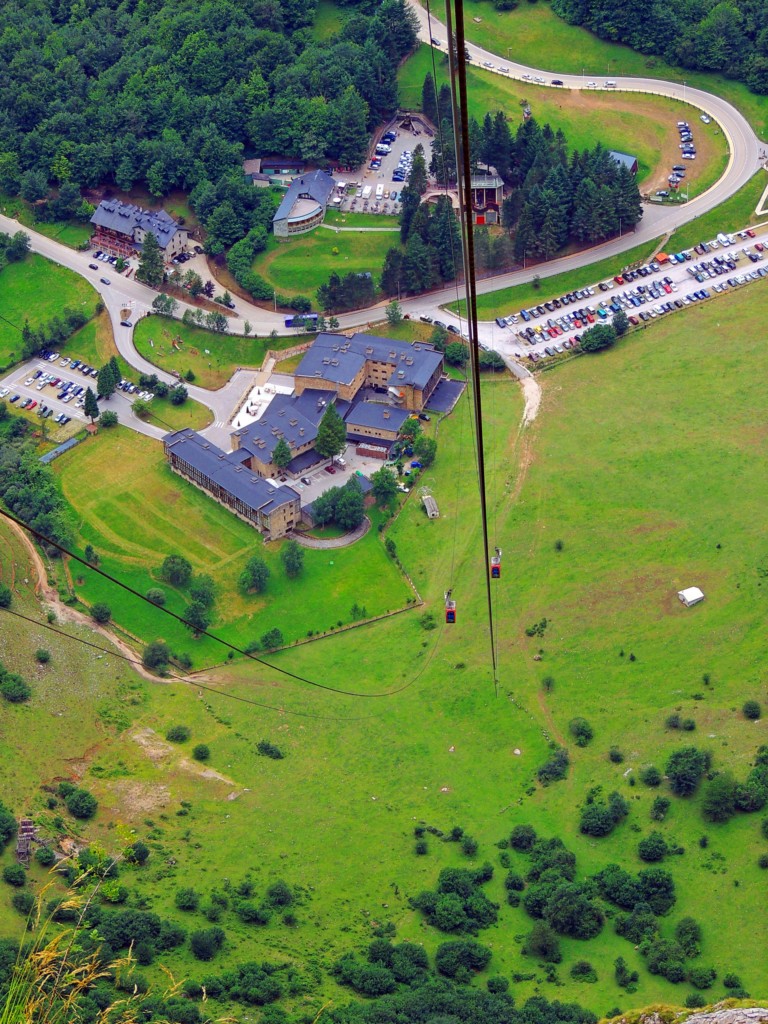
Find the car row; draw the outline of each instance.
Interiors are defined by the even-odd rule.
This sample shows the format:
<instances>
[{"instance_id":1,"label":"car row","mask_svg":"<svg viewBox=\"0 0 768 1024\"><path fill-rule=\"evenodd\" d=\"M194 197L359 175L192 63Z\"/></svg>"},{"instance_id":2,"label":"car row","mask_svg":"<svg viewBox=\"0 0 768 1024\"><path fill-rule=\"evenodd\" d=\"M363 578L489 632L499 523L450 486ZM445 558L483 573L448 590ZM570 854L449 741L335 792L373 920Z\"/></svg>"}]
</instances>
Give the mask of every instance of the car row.
<instances>
[{"instance_id":1,"label":"car row","mask_svg":"<svg viewBox=\"0 0 768 1024\"><path fill-rule=\"evenodd\" d=\"M687 121L679 121L677 124L680 140L679 147L682 152L682 158L692 160L696 158L696 148L694 143L693 134Z\"/></svg>"}]
</instances>

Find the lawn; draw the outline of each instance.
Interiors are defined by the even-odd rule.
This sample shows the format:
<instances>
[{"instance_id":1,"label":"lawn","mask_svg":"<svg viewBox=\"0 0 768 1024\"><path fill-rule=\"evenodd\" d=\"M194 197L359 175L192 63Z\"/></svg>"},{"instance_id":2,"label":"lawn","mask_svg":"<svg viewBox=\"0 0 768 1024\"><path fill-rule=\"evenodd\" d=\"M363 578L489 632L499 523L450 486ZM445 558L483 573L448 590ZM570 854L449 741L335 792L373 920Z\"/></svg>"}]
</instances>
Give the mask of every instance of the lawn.
<instances>
[{"instance_id":1,"label":"lawn","mask_svg":"<svg viewBox=\"0 0 768 1024\"><path fill-rule=\"evenodd\" d=\"M33 209L23 200L18 197L12 197L0 191L0 210L5 214L18 220L25 226L75 249L79 248L82 243L90 239L93 229L89 223L74 219L65 222L60 221L48 222L36 220Z\"/></svg>"},{"instance_id":2,"label":"lawn","mask_svg":"<svg viewBox=\"0 0 768 1024\"><path fill-rule=\"evenodd\" d=\"M389 232L333 232L320 228L304 236L284 242L270 235L266 250L258 255L252 269L265 278L279 293L288 295L303 294L315 302L315 294L319 286L326 283L333 271L343 277L346 273L370 272L378 283L387 250L399 242L399 236Z\"/></svg>"},{"instance_id":3,"label":"lawn","mask_svg":"<svg viewBox=\"0 0 768 1024\"><path fill-rule=\"evenodd\" d=\"M479 295L477 299L478 318L482 320L488 320L518 312L520 308L546 301L576 288L582 288L587 284L594 284L618 273L622 269L647 259L658 247L657 242L650 245L646 243L621 254L592 264L586 267L543 278L534 285L535 267L531 268L531 282ZM464 300L450 304L446 307L453 312L464 314L465 304Z\"/></svg>"},{"instance_id":4,"label":"lawn","mask_svg":"<svg viewBox=\"0 0 768 1024\"><path fill-rule=\"evenodd\" d=\"M321 42L327 41L339 32L345 20L345 12L331 0L318 0L312 31L313 36Z\"/></svg>"},{"instance_id":5,"label":"lawn","mask_svg":"<svg viewBox=\"0 0 768 1024\"><path fill-rule=\"evenodd\" d=\"M63 307L83 308L88 316L93 316L98 296L94 289L79 275L36 254L30 254L21 262L7 265L0 272L0 367L8 367L21 359L21 331L26 320L34 328L38 328L60 313Z\"/></svg>"},{"instance_id":6,"label":"lawn","mask_svg":"<svg viewBox=\"0 0 768 1024\"><path fill-rule=\"evenodd\" d=\"M343 226L348 228L365 227L387 228L394 232L399 230L399 220L398 216L380 214L349 212L344 212L334 209L327 209L324 223L336 226Z\"/></svg>"},{"instance_id":7,"label":"lawn","mask_svg":"<svg viewBox=\"0 0 768 1024\"><path fill-rule=\"evenodd\" d=\"M568 74L584 73L585 77L625 76L650 77L680 82L714 93L732 103L748 118L756 132L764 138L768 137L768 97L753 94L742 84L718 75L697 72L668 65L659 58L640 54L625 46L601 40L585 29L569 25L553 13L549 5L544 3L520 5L515 11L497 12L488 0L474 0L467 10L465 22L468 39L507 60L523 62L527 65ZM480 25L474 22L475 17L481 17Z\"/></svg>"},{"instance_id":8,"label":"lawn","mask_svg":"<svg viewBox=\"0 0 768 1024\"><path fill-rule=\"evenodd\" d=\"M467 72L470 113L481 123L485 113L502 109L510 120L513 133L522 121L522 103L529 104L536 119L564 132L571 151L592 148L599 140L605 148L633 153L639 162L638 182L642 189L662 187L666 180L668 163L677 152L678 140L676 122L689 111L684 104L660 96L554 89L513 80L480 68L470 67ZM712 184L724 170L726 150L724 137L713 122L708 131L697 132L698 157L689 177L690 195ZM424 45L399 68L400 105L420 108L422 85L427 72L432 72L431 49ZM447 56L435 53L439 82L447 76Z\"/></svg>"},{"instance_id":9,"label":"lawn","mask_svg":"<svg viewBox=\"0 0 768 1024\"><path fill-rule=\"evenodd\" d=\"M146 748L148 734L104 736L83 761L101 809L88 834L114 849L117 822L151 835L152 856L145 870L125 872L125 883L161 915L172 914L175 888L190 884L203 894L250 874L258 899L276 877L300 887L293 925L244 926L229 909L220 922L227 934L227 954L211 965L196 964L185 950L161 957L176 977L202 978L235 963L264 958L294 961L309 980L290 1008L313 1020L327 1000L348 1001L326 972L341 953L367 945L377 924L396 926L397 939L423 943L430 955L447 936L425 926L407 898L434 884L441 867L491 863L497 868L487 894L501 906L498 924L477 938L494 951L490 969L477 978L534 974L512 985L517 1006L534 993L594 1010L683 1002L691 989L648 974L633 944L615 937L610 921L594 941L565 940L554 983L519 948L533 921L519 908L507 907L498 844L516 823L532 823L541 836L561 836L576 855L579 881L612 861L638 871L637 841L651 829L650 806L657 792L632 784L643 764L663 765L672 749L692 743L713 752L713 770L729 769L742 779L758 744L767 741L766 720L748 724L737 710L748 696L766 703L764 508L768 497L768 457L760 415L768 400L768 353L762 337L767 285L762 282L632 334L609 353L572 361L546 376L540 415L531 429L520 432L521 392L507 377L482 384L489 541L503 549L503 575L492 591L498 662L498 696L494 696L470 404L465 398L440 426L438 458L423 480L439 503L440 519L427 520L414 493L388 532L435 620L417 611L275 655L273 670L242 661L207 673L201 681L215 691L143 684L111 708L161 737L172 723L190 726L190 742L157 754ZM142 566L158 564L171 537L200 569L230 580L252 548L251 530L161 468L152 443L117 430L62 457L53 466L82 517L81 542L93 542L106 569L117 569L141 591L154 583ZM766 991L768 922L761 908L759 815L740 815L724 826L703 821L700 796L673 799L668 819L652 825L685 851L661 865L675 877L678 904L660 926L667 938L680 918L691 914L704 928L700 964L716 966L719 979L705 998L721 999L725 972L736 971L752 994ZM607 839L589 839L578 833L579 810L592 787L618 791L630 802L630 818ZM552 742L564 743L575 714L589 719L596 738L584 749L569 742L569 778L542 789L533 779ZM354 599L368 606L388 570L374 529L356 562L332 567L354 580ZM300 591L273 577L295 599L283 611L283 622L295 623L337 593L309 569ZM480 843L476 859L430 834L427 856L414 856L413 827L422 824L445 830L460 825ZM48 709L29 705L47 731L45 758L83 758L86 739L51 732ZM620 955L641 974L637 993L625 994L614 983L614 959ZM211 745L211 767L225 778L202 778L188 757L198 741ZM695 583L707 596L697 608L683 609L675 591ZM40 808L31 780L46 776L25 748L26 796ZM573 983L569 968L584 958L595 966L597 983ZM683 734L663 728L673 710L696 721L697 731ZM443 592L450 587L458 604L458 623L448 627L442 620ZM312 681L358 693L400 692L371 699L316 690ZM254 746L264 738L281 747L281 761L258 756ZM162 635L194 652L205 650L168 628ZM248 637L274 624L266 611L257 614ZM200 912L183 916L186 928L207 927ZM140 614L128 602L119 611L140 625ZM237 703L231 697L269 704L279 712ZM542 637L524 631L547 617ZM247 599L235 594L231 614L237 616ZM623 764L608 760L611 746L621 749ZM523 871L527 860L513 853L512 867ZM171 607L181 606L181 596L167 588ZM280 677L280 665L306 679ZM207 1005L212 1018L230 1008Z\"/></svg>"},{"instance_id":10,"label":"lawn","mask_svg":"<svg viewBox=\"0 0 768 1024\"><path fill-rule=\"evenodd\" d=\"M216 390L227 382L238 367L260 368L267 350L287 348L306 340L306 336L270 338L245 337L210 332L198 327L188 326L179 321L152 316L140 319L134 327L134 343L138 352L161 369L179 372L182 376L192 369L197 385ZM173 340L179 340L181 347L175 350L172 345Z\"/></svg>"},{"instance_id":11,"label":"lawn","mask_svg":"<svg viewBox=\"0 0 768 1024\"><path fill-rule=\"evenodd\" d=\"M755 210L768 181L768 176L759 172L736 193L722 203L715 209L683 225L672 233L669 246L678 251L708 239L720 232L731 232L766 220L766 216L757 217Z\"/></svg>"},{"instance_id":12,"label":"lawn","mask_svg":"<svg viewBox=\"0 0 768 1024\"><path fill-rule=\"evenodd\" d=\"M279 543L265 546L259 533L167 468L160 444L121 428L100 434L97 440L79 449L75 457L61 456L54 467L79 524L81 544L91 543L101 555L101 566L143 593L159 583L155 571L167 553L178 552L190 560L197 571L211 574L217 582L220 599L212 629L241 647L278 625L288 643L306 636L309 630L322 632L350 622L350 610L355 602L373 615L404 606L411 592L386 554L377 532L372 530L358 545L329 552L307 550L304 575L297 581L288 581L279 562ZM119 591L101 577L86 570L78 593L89 603L108 600L120 625L146 643L162 635L174 646L192 652L197 666L222 659L227 650L208 638L193 640L188 630L153 606ZM249 556L258 552L269 564L272 576L265 596L245 595L238 591L237 578ZM181 614L190 599L182 592L168 586L168 609ZM94 490L90 482L99 478L106 485Z\"/></svg>"}]
</instances>

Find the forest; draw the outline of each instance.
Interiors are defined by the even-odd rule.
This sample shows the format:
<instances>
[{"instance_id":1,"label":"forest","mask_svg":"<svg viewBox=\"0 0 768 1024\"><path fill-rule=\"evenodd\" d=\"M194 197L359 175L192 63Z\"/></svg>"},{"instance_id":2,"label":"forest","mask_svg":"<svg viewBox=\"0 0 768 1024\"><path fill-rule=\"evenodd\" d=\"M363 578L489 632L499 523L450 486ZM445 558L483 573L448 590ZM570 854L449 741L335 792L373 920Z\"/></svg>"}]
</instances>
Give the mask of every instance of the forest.
<instances>
[{"instance_id":1,"label":"forest","mask_svg":"<svg viewBox=\"0 0 768 1024\"><path fill-rule=\"evenodd\" d=\"M768 94L768 0L744 0L737 4L729 1L692 4L685 0L655 0L647 5L622 3L617 0L552 0L552 10L570 24L582 26L604 39L626 44L640 53L661 56L668 62L696 70L721 73L744 82L756 93Z\"/></svg>"},{"instance_id":2,"label":"forest","mask_svg":"<svg viewBox=\"0 0 768 1024\"><path fill-rule=\"evenodd\" d=\"M219 252L271 216L272 204L244 194L241 166L243 155L277 153L315 163L350 165L362 161L372 128L396 108L396 65L416 44L414 21L403 0L346 0L349 15L339 34L320 48L313 34L314 0L216 0L142 4L109 0L95 5L13 1L4 5L0 60L5 72L0 81L0 191L35 202L45 198L51 187L93 188L112 183L125 192L138 183L159 198L177 187L191 193L192 204Z\"/></svg>"}]
</instances>

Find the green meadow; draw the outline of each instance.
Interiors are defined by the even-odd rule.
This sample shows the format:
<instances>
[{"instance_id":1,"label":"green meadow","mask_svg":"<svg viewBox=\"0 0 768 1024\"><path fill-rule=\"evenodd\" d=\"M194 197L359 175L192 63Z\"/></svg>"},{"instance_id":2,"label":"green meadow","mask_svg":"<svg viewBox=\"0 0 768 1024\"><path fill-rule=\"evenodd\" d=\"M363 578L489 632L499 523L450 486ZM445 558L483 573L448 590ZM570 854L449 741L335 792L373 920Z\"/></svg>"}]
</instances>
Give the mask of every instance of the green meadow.
<instances>
[{"instance_id":1,"label":"green meadow","mask_svg":"<svg viewBox=\"0 0 768 1024\"><path fill-rule=\"evenodd\" d=\"M596 940L565 940L553 980L519 949L533 919L506 903L500 857L524 872L525 857L496 848L516 824L531 823L542 836L560 836L576 856L579 881L612 862L640 871L637 842L654 827L679 851L660 865L674 877L678 900L660 928L668 938L680 917L694 916L704 930L700 963L719 972L706 1000L723 997L722 975L735 971L757 999L766 989L764 883L759 813L712 825L702 816L701 795L672 801L665 822L651 822L650 805L659 793L640 784L639 770L689 743L711 752L713 769L744 777L759 744L768 742L765 719L748 723L739 710L747 697L768 704L764 633L767 565L763 526L768 474L762 411L768 398L768 356L761 329L767 284L761 282L628 335L613 351L568 362L545 376L538 419L521 430L521 391L509 377L482 384L489 539L503 549L502 578L491 585L495 645L489 634L470 403L464 398L438 428L438 459L422 479L439 503L441 518L429 522L412 495L387 531L427 607L275 654L266 666L224 656L106 584L88 579L75 590L88 600L106 600L125 629L192 652L202 687L165 680L99 697L101 741L54 733L39 770L31 748L17 742L17 802L40 811L44 799L35 786L72 757L101 806L87 834L113 848L124 825L149 837L152 853L147 868L124 877L145 905L194 929L207 926L199 911L183 915L172 907L176 888L191 884L202 894L250 875L258 896L278 877L300 888L294 920L255 927L225 911L226 957L201 966L184 950L162 956L175 976L199 978L228 964L266 957L296 963L308 982L288 1003L312 1020L329 998L337 1004L350 997L326 973L338 955L369 943L376 926L392 924L399 940L422 942L431 955L446 936L425 925L407 898L434 884L440 868L490 862L497 868L485 891L500 904L499 923L477 937L494 952L487 974L510 976L517 1004L532 994L579 1002L598 1014L660 1002L681 1005L692 988L650 975L633 944L615 936L610 918ZM288 583L275 566L264 606L231 587L242 562L260 543L253 531L164 469L157 447L118 428L60 458L53 466L78 520L79 544L93 543L104 567L141 591L158 584L151 571L168 551L179 551L220 583L217 629L229 637L255 637L277 621L286 632L330 625L343 605L404 602L409 592L385 555L376 528L357 546L307 564L306 578ZM614 790L629 802L630 816L606 839L579 834L579 811L589 796ZM415 856L413 828L464 828L480 845L475 858L429 834L427 855ZM552 744L567 746L571 762L568 778L544 788L534 778ZM613 964L619 954L641 974L636 993L626 994L615 984ZM51 719L38 697L14 714L4 742L27 721ZM572 743L568 725L576 715L589 720L595 738L583 749ZM572 982L569 968L583 958L595 967L597 982ZM692 584L704 589L705 602L686 610L675 593ZM212 776L189 759L196 742L210 744ZM191 728L188 744L163 744L164 733L174 723ZM458 605L457 624L443 622L443 594L450 587ZM673 711L696 722L685 734L664 726ZM261 739L279 746L283 760L258 756ZM23 646L4 656L32 673ZM183 595L167 587L169 608L183 608ZM54 662L67 658L64 640L56 642ZM82 711L88 724L96 718L93 704Z\"/></svg>"}]
</instances>

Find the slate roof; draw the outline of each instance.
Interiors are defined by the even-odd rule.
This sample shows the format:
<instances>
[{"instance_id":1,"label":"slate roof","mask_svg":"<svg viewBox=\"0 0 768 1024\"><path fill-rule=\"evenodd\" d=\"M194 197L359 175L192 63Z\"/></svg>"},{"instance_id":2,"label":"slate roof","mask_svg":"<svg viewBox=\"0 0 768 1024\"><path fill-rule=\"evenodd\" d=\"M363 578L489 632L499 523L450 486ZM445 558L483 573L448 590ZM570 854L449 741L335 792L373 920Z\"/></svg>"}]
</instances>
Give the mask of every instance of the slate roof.
<instances>
[{"instance_id":1,"label":"slate roof","mask_svg":"<svg viewBox=\"0 0 768 1024\"><path fill-rule=\"evenodd\" d=\"M337 384L350 384L367 360L392 364L394 368L388 382L390 386L411 385L419 390L425 387L435 371L442 363L442 355L431 346L421 343L412 344L381 337L356 333L350 338L338 334L321 333L316 338L311 347L305 354L296 371L297 376L313 377Z\"/></svg>"},{"instance_id":2,"label":"slate roof","mask_svg":"<svg viewBox=\"0 0 768 1024\"><path fill-rule=\"evenodd\" d=\"M633 172L637 169L637 157L629 154L618 151L609 151L609 155L618 163L626 167Z\"/></svg>"},{"instance_id":3,"label":"slate roof","mask_svg":"<svg viewBox=\"0 0 768 1024\"><path fill-rule=\"evenodd\" d=\"M335 396L327 391L308 389L300 396L279 394L274 397L259 420L245 426L232 434L240 439L241 450L244 446L262 462L269 462L280 437L284 437L292 450L315 441L320 421L328 406Z\"/></svg>"},{"instance_id":4,"label":"slate roof","mask_svg":"<svg viewBox=\"0 0 768 1024\"><path fill-rule=\"evenodd\" d=\"M135 238L135 231L139 228L155 234L161 249L166 247L177 231L183 230L179 224L164 211L148 211L141 207L114 199L100 201L90 221L95 225Z\"/></svg>"},{"instance_id":5,"label":"slate roof","mask_svg":"<svg viewBox=\"0 0 768 1024\"><path fill-rule=\"evenodd\" d=\"M320 205L325 207L335 187L335 180L321 169L310 173L301 175L293 180L274 216L273 221L287 220L297 200L307 197L315 201ZM267 162L262 161L262 167Z\"/></svg>"},{"instance_id":6,"label":"slate roof","mask_svg":"<svg viewBox=\"0 0 768 1024\"><path fill-rule=\"evenodd\" d=\"M378 429L398 431L409 416L408 410L390 406L379 402L363 402L357 403L350 409L345 418L347 425L352 428L357 427L366 427L370 429Z\"/></svg>"},{"instance_id":7,"label":"slate roof","mask_svg":"<svg viewBox=\"0 0 768 1024\"><path fill-rule=\"evenodd\" d=\"M163 441L166 452L173 451L184 461L220 486L250 509L268 514L286 503L299 499L299 495L293 488L286 486L275 487L267 481L257 476L240 464L243 456L240 452L225 453L215 445L209 442L194 430L184 429L164 435Z\"/></svg>"}]
</instances>

